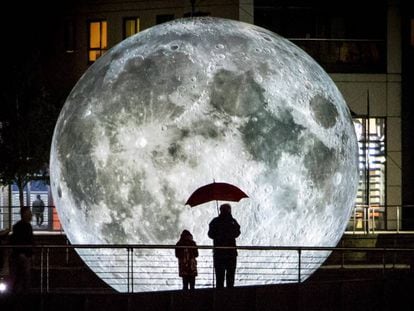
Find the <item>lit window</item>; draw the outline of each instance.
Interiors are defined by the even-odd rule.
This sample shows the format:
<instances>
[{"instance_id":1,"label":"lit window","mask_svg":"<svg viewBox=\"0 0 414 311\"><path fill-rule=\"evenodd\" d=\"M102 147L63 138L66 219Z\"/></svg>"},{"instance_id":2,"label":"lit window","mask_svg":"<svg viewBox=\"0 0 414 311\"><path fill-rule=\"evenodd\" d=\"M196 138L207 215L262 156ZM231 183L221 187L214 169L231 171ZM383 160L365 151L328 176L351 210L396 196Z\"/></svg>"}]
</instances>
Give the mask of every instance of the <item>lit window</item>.
<instances>
[{"instance_id":1,"label":"lit window","mask_svg":"<svg viewBox=\"0 0 414 311\"><path fill-rule=\"evenodd\" d=\"M140 20L138 17L134 17L132 18L128 18L124 19L124 38L126 38L135 34L139 32L140 30Z\"/></svg>"},{"instance_id":2,"label":"lit window","mask_svg":"<svg viewBox=\"0 0 414 311\"><path fill-rule=\"evenodd\" d=\"M105 53L108 47L107 44L107 21L94 21L89 23L89 41L88 58L89 62L93 62L97 60L101 56Z\"/></svg>"}]
</instances>

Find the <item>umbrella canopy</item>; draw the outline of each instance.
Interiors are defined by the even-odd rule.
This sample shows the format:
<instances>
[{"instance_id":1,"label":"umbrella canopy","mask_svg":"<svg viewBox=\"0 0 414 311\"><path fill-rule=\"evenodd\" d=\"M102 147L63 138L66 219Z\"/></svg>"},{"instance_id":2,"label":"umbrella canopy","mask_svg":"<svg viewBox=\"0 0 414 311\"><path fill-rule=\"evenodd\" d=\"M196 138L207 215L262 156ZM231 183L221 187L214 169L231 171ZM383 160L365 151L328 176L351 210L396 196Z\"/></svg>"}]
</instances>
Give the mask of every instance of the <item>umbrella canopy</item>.
<instances>
[{"instance_id":1,"label":"umbrella canopy","mask_svg":"<svg viewBox=\"0 0 414 311\"><path fill-rule=\"evenodd\" d=\"M215 182L203 186L194 191L185 204L185 205L189 205L192 207L215 200L226 201L232 201L236 202L248 197L242 190L232 184L220 182Z\"/></svg>"}]
</instances>

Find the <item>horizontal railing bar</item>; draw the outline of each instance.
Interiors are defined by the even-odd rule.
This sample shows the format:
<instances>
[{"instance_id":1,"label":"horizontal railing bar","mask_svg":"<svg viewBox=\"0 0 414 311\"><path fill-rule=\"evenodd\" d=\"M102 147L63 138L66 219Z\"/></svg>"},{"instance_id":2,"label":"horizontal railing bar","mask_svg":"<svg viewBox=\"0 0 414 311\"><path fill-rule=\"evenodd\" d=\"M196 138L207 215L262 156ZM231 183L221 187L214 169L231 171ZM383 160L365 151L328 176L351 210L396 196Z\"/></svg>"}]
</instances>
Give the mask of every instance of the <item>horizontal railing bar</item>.
<instances>
[{"instance_id":1,"label":"horizontal railing bar","mask_svg":"<svg viewBox=\"0 0 414 311\"><path fill-rule=\"evenodd\" d=\"M358 251L381 252L410 252L414 251L414 248L389 248L367 247L334 247L312 246L247 246L225 247L216 247L208 245L190 246L163 245L161 244L83 244L61 245L36 244L34 245L0 245L0 248L24 248L43 249L47 248L54 249L66 249L64 248L73 249L147 249L172 250L182 248L186 248L219 250L231 249L257 251L263 250L264 251L307 251L348 251L353 252ZM81 254L84 256L96 256L96 254ZM137 255L144 255L146 254L141 254L137 253ZM305 252L302 256L306 256Z\"/></svg>"}]
</instances>

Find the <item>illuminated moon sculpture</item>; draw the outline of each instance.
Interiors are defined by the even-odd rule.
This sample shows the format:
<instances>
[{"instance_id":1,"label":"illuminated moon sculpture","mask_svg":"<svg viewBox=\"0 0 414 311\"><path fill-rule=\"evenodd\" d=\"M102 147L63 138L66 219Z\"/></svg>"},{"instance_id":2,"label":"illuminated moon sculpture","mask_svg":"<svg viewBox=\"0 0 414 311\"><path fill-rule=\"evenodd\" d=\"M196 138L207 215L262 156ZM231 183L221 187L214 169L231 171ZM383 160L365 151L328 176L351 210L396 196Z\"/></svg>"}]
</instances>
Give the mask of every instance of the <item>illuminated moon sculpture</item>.
<instances>
[{"instance_id":1,"label":"illuminated moon sculpture","mask_svg":"<svg viewBox=\"0 0 414 311\"><path fill-rule=\"evenodd\" d=\"M242 233L237 245L272 246L335 246L345 230L355 200L358 178L357 167L357 141L349 109L333 81L311 57L289 41L265 29L237 21L213 18L188 19L178 20L153 27L125 40L108 51L87 70L71 92L59 116L53 137L50 168L52 192L65 233L73 244L175 244L184 228L191 231L198 245L212 245L207 235L209 221L216 216L214 202L192 208L184 205L190 194L197 188L214 180L234 184L248 194L249 198L233 204L233 214L240 224ZM179 289L181 285L173 250L136 250L130 258L134 263L134 291ZM286 262L297 261L297 252L284 252L279 265L257 260L258 252L240 251L235 286L296 281ZM119 291L126 291L126 250L79 250L80 255L97 274ZM211 250L200 253L197 287L211 286ZM302 281L319 267L329 253L325 252L302 264ZM265 277L260 271L261 266L270 270Z\"/></svg>"}]
</instances>

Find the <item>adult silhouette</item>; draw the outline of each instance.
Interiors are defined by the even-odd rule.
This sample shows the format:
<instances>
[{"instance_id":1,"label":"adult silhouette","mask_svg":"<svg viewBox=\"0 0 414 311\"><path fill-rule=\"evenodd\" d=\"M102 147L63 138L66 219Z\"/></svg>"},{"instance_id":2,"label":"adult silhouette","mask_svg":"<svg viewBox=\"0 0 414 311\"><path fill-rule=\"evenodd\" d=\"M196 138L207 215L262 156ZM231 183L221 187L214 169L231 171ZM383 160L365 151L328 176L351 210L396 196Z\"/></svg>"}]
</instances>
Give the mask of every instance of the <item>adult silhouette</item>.
<instances>
[{"instance_id":1,"label":"adult silhouette","mask_svg":"<svg viewBox=\"0 0 414 311\"><path fill-rule=\"evenodd\" d=\"M234 247L236 246L236 239L240 234L240 226L236 220L232 217L231 210L231 206L228 204L222 204L220 207L220 214L210 222L209 227L208 235L213 241L214 247L231 247L227 249L215 248L213 256L216 279L216 288L224 288L224 279L226 279L226 287L233 287L234 285L235 274L237 262L237 251Z\"/></svg>"}]
</instances>

